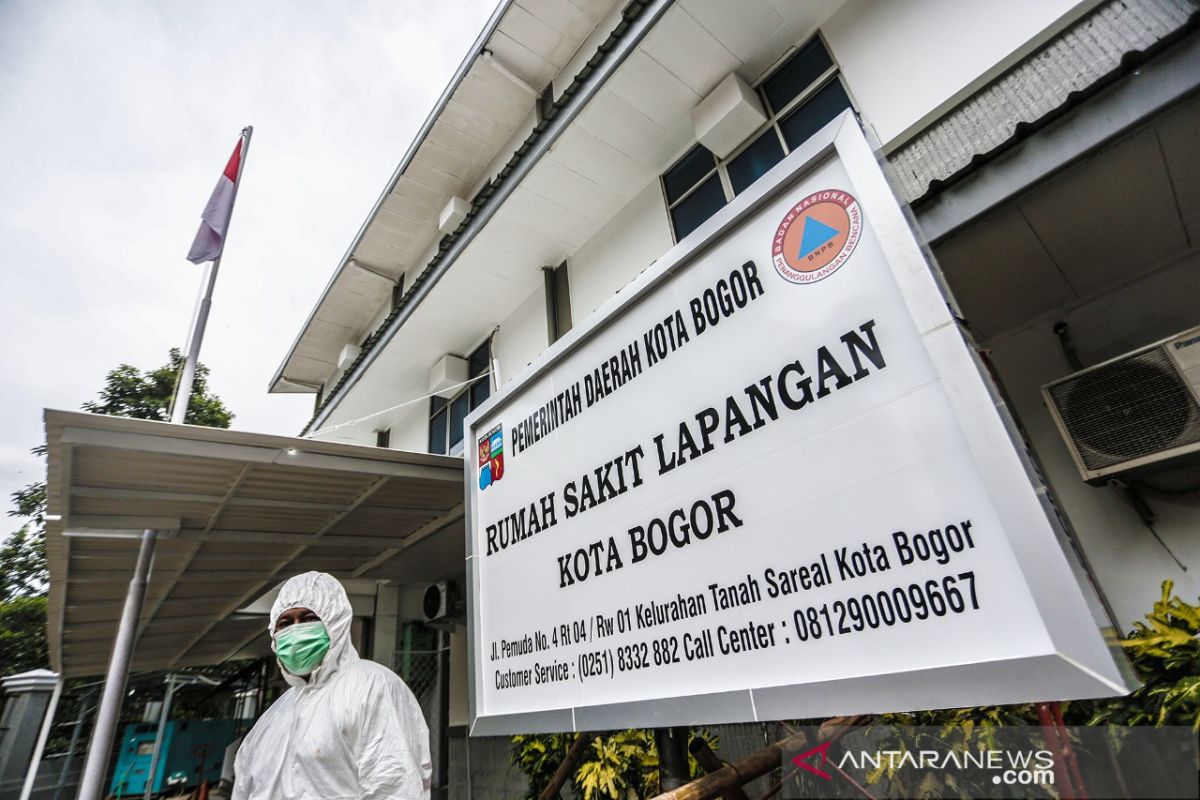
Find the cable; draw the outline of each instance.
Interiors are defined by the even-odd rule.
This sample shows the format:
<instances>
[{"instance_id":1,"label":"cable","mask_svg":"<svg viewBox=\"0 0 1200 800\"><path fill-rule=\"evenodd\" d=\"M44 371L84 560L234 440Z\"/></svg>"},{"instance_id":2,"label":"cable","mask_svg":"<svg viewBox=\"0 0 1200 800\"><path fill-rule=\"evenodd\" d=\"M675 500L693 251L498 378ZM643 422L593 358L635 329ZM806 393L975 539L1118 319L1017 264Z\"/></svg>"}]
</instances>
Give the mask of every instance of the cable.
<instances>
[{"instance_id":1,"label":"cable","mask_svg":"<svg viewBox=\"0 0 1200 800\"><path fill-rule=\"evenodd\" d=\"M1109 478L1108 485L1112 488L1129 504L1138 515L1142 523L1179 567L1183 572L1189 570L1159 535L1153 524L1156 520L1156 515L1136 486L1128 484L1116 478Z\"/></svg>"},{"instance_id":2,"label":"cable","mask_svg":"<svg viewBox=\"0 0 1200 800\"><path fill-rule=\"evenodd\" d=\"M313 438L319 435L326 434L350 426L358 424L371 419L428 399L436 395L441 395L472 384L492 374L489 370L467 380L433 393L429 393L403 402L371 414L309 433L304 438Z\"/></svg>"}]
</instances>

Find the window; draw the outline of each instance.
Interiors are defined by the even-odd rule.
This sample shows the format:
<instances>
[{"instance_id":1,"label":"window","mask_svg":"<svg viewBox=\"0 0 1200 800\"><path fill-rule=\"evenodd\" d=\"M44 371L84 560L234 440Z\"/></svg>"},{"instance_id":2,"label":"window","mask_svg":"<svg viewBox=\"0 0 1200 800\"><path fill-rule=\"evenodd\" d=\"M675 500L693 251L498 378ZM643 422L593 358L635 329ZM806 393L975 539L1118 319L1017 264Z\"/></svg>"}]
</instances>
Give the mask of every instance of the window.
<instances>
[{"instance_id":1,"label":"window","mask_svg":"<svg viewBox=\"0 0 1200 800\"><path fill-rule=\"evenodd\" d=\"M548 331L548 342L552 344L568 332L572 326L569 286L566 261L556 267L543 267L544 276Z\"/></svg>"},{"instance_id":2,"label":"window","mask_svg":"<svg viewBox=\"0 0 1200 800\"><path fill-rule=\"evenodd\" d=\"M827 123L852 105L838 77L835 66L821 39L814 37L762 82L757 89L769 118L763 127L727 159L722 160L698 143L661 177L676 242L685 237Z\"/></svg>"},{"instance_id":3,"label":"window","mask_svg":"<svg viewBox=\"0 0 1200 800\"><path fill-rule=\"evenodd\" d=\"M430 398L429 444L428 449L429 453L455 455L463 451L464 421L469 412L482 404L490 395L490 357L490 338L468 356L468 378L476 380L459 390L457 394L447 398L435 395Z\"/></svg>"}]
</instances>

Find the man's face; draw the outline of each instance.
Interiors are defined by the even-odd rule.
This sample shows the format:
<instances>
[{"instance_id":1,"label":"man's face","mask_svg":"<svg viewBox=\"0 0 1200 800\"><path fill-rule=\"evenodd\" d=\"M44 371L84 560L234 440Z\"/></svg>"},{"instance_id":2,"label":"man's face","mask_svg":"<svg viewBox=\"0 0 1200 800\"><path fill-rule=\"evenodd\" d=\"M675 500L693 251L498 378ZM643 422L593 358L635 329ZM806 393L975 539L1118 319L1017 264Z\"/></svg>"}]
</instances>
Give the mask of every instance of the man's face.
<instances>
[{"instance_id":1,"label":"man's face","mask_svg":"<svg viewBox=\"0 0 1200 800\"><path fill-rule=\"evenodd\" d=\"M275 633L294 624L318 621L320 621L320 617L316 613L309 609L304 607L292 607L281 613L277 620L275 627Z\"/></svg>"}]
</instances>

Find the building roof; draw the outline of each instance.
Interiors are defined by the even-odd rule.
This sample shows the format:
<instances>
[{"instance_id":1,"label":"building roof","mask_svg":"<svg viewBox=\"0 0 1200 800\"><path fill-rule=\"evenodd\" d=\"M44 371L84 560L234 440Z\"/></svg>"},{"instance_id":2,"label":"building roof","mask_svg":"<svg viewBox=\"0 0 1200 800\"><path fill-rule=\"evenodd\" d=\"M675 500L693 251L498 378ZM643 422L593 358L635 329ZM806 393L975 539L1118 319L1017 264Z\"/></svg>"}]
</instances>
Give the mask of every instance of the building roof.
<instances>
[{"instance_id":1,"label":"building roof","mask_svg":"<svg viewBox=\"0 0 1200 800\"><path fill-rule=\"evenodd\" d=\"M369 447L63 411L45 411L48 452L47 551L50 575L48 634L52 669L68 677L103 673L144 527L161 530L142 612L132 670L141 671L216 663L239 654L265 654L264 617L238 613L289 576L310 570L328 571L338 577L424 584L460 574L464 557L462 459Z\"/></svg>"},{"instance_id":2,"label":"building roof","mask_svg":"<svg viewBox=\"0 0 1200 800\"><path fill-rule=\"evenodd\" d=\"M365 341L360 356L324 392L316 414L305 432L381 412L379 397L406 399L424 396L429 366L446 353L465 353L543 283L541 268L570 258L649 185L681 150L695 141L689 111L731 71L753 81L818 28L843 0L797 4L766 0L745 0L738 6L701 0L634 0L604 19L564 71L573 77L524 140L513 143L491 181L475 196L471 211L457 230L444 239L402 301ZM378 358L387 366L369 369ZM522 365L504 365L515 374Z\"/></svg>"},{"instance_id":3,"label":"building roof","mask_svg":"<svg viewBox=\"0 0 1200 800\"><path fill-rule=\"evenodd\" d=\"M1200 6L1195 0L1110 0L956 107L888 156L903 201L917 202L970 169L980 159L1001 150L1051 118L1083 94L1098 88L1130 62L1130 56L1154 49L1185 30Z\"/></svg>"},{"instance_id":4,"label":"building roof","mask_svg":"<svg viewBox=\"0 0 1200 800\"><path fill-rule=\"evenodd\" d=\"M496 10L430 113L338 266L269 386L273 392L315 392L335 367L341 347L370 333L370 324L406 271L421 266L432 244L436 245L439 214L453 196L472 198L492 162L533 111L536 97L574 56L593 29L615 4L615 0L504 0Z\"/></svg>"}]
</instances>

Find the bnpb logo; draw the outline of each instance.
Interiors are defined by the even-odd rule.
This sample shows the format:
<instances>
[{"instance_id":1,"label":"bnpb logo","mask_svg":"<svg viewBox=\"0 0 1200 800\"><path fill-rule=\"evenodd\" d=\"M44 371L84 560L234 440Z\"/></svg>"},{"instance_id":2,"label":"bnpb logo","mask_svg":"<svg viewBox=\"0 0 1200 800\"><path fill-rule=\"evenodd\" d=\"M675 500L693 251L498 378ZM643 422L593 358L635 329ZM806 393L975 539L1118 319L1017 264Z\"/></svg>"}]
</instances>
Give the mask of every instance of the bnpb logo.
<instances>
[{"instance_id":1,"label":"bnpb logo","mask_svg":"<svg viewBox=\"0 0 1200 800\"><path fill-rule=\"evenodd\" d=\"M809 195L790 209L777 228L772 245L772 260L777 272L787 281L800 284L814 283L834 273L848 260L860 240L862 223L861 211L857 201L851 194L838 190L823 190Z\"/></svg>"},{"instance_id":2,"label":"bnpb logo","mask_svg":"<svg viewBox=\"0 0 1200 800\"><path fill-rule=\"evenodd\" d=\"M479 468L479 484L480 490L484 490L503 477L504 471L503 437L502 426L498 425L478 440Z\"/></svg>"}]
</instances>

